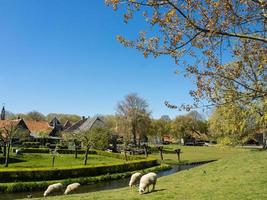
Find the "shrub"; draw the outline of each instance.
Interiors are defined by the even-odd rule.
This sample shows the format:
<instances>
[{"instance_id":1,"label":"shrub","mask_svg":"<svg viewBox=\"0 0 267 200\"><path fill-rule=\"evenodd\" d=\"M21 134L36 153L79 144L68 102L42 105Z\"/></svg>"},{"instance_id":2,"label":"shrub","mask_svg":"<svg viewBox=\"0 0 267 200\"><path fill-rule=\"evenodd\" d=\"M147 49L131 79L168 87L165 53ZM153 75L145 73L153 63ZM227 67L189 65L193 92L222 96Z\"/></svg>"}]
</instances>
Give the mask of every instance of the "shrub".
<instances>
[{"instance_id":1,"label":"shrub","mask_svg":"<svg viewBox=\"0 0 267 200\"><path fill-rule=\"evenodd\" d=\"M5 171L0 171L0 182L4 183L5 182L36 181L63 179L81 177L96 176L109 173L110 174L115 173L119 173L147 168L157 165L156 159L149 159L145 160L133 161L127 163L112 165L103 165L92 167L93 166L88 167L84 166L85 167L78 167L72 168L64 167L56 169L42 169L40 168L27 170L19 170L17 169Z\"/></svg>"},{"instance_id":2,"label":"shrub","mask_svg":"<svg viewBox=\"0 0 267 200\"><path fill-rule=\"evenodd\" d=\"M22 152L25 153L50 153L50 149L46 148L21 148ZM13 149L14 154L16 151L16 149Z\"/></svg>"},{"instance_id":3,"label":"shrub","mask_svg":"<svg viewBox=\"0 0 267 200\"><path fill-rule=\"evenodd\" d=\"M40 144L40 142L23 142L22 146L26 148L39 148Z\"/></svg>"},{"instance_id":4,"label":"shrub","mask_svg":"<svg viewBox=\"0 0 267 200\"><path fill-rule=\"evenodd\" d=\"M95 150L97 155L99 155L115 158L120 159L124 159L124 155L120 153L113 153L104 151L96 150ZM130 160L139 160L144 159L144 156L137 156L131 155L127 155L127 159Z\"/></svg>"},{"instance_id":5,"label":"shrub","mask_svg":"<svg viewBox=\"0 0 267 200\"><path fill-rule=\"evenodd\" d=\"M60 154L75 154L75 150L64 149L60 149L56 151ZM85 154L85 150L78 150L77 153L80 154ZM96 151L92 150L91 151L90 149L89 154L96 154Z\"/></svg>"}]
</instances>

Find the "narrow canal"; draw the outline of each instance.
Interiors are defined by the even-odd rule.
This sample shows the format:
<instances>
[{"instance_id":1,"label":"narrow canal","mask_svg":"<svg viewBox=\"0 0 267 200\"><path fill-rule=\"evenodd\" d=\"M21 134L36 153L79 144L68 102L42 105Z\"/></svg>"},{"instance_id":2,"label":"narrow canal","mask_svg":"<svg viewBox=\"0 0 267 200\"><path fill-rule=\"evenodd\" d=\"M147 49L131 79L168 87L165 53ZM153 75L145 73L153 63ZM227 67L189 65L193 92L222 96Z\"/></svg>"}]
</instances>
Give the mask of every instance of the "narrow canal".
<instances>
[{"instance_id":1,"label":"narrow canal","mask_svg":"<svg viewBox=\"0 0 267 200\"><path fill-rule=\"evenodd\" d=\"M81 186L75 193L86 193L99 191L104 190L114 189L118 188L127 187L129 182L130 177L122 179L109 181L96 183L94 184ZM188 170L194 167L200 166L202 164L188 164L186 165L172 166L172 169L167 170L163 171L157 173L159 178L160 177L165 176L184 170ZM26 192L21 192L23 193L0 194L0 199L7 200L11 200L27 198L28 193ZM45 191L36 191L31 193L33 198L42 197L43 197L43 192Z\"/></svg>"}]
</instances>

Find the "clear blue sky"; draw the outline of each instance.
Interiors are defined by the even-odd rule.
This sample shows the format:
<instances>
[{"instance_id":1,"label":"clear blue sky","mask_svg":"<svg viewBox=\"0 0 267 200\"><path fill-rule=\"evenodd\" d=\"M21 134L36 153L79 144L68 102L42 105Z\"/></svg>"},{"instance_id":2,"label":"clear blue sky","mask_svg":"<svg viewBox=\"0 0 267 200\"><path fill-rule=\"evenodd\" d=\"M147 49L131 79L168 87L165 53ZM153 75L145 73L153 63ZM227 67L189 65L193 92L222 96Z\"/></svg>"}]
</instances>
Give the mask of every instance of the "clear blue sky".
<instances>
[{"instance_id":1,"label":"clear blue sky","mask_svg":"<svg viewBox=\"0 0 267 200\"><path fill-rule=\"evenodd\" d=\"M188 92L192 87L191 82L174 74L176 67L173 61L166 57L155 59L151 58L145 59L138 50L124 48L116 39L116 35L120 34L134 38L134 37L144 24L138 19L131 21L128 25L124 24L121 13L113 11L110 7L106 7L103 0L0 0L0 103L4 103L9 111L22 113L36 110L46 114L51 112L76 114L90 116L97 114L114 114L117 102L121 100L130 92L136 92L149 103L154 118L167 114L173 117L182 113L165 108L164 101L168 100L173 103L190 103L191 99Z\"/></svg>"}]
</instances>

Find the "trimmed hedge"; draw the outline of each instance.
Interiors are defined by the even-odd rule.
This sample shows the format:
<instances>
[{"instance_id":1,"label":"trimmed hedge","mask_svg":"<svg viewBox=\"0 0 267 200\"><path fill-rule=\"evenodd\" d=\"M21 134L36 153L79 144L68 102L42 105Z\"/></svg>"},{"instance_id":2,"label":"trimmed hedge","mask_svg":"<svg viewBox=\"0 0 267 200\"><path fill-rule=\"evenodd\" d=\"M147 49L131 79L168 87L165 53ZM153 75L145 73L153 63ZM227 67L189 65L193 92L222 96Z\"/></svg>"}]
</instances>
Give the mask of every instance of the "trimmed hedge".
<instances>
[{"instance_id":1,"label":"trimmed hedge","mask_svg":"<svg viewBox=\"0 0 267 200\"><path fill-rule=\"evenodd\" d=\"M56 151L60 154L75 154L75 150L61 149L60 149ZM77 153L80 154L85 154L85 150L78 150ZM92 150L91 151L90 149L89 154L96 154L96 151Z\"/></svg>"},{"instance_id":2,"label":"trimmed hedge","mask_svg":"<svg viewBox=\"0 0 267 200\"><path fill-rule=\"evenodd\" d=\"M97 155L105 156L119 159L123 159L123 160L125 159L124 154L118 153L113 153L105 151L95 150ZM129 155L127 153L127 160L131 161L136 160L146 159L145 158L145 156L141 156Z\"/></svg>"},{"instance_id":3,"label":"trimmed hedge","mask_svg":"<svg viewBox=\"0 0 267 200\"><path fill-rule=\"evenodd\" d=\"M58 180L49 181L31 182L24 182L6 183L0 184L0 193L4 193L25 192L32 191L45 190L48 186L48 185L60 182L61 183L65 186L67 186L67 185L75 182L79 182L81 185L85 185L99 182L103 181L116 180L118 179L130 177L136 171L133 171L129 172L120 173L112 174L108 174L99 176L91 177L83 177L70 179ZM147 168L142 170L143 171L139 171L143 173L153 172L157 172L165 170L172 168L171 167L167 165L160 165L151 168Z\"/></svg>"},{"instance_id":4,"label":"trimmed hedge","mask_svg":"<svg viewBox=\"0 0 267 200\"><path fill-rule=\"evenodd\" d=\"M106 174L119 173L147 168L157 165L157 159L146 159L148 160L131 161L127 163L110 165L91 166L87 167L87 166L82 167L66 168L65 167L52 169L51 168L47 169L38 168L25 170L14 169L6 171L0 171L0 182L4 183L7 182L35 181L54 180L66 179L70 178L81 177L96 176Z\"/></svg>"},{"instance_id":5,"label":"trimmed hedge","mask_svg":"<svg viewBox=\"0 0 267 200\"><path fill-rule=\"evenodd\" d=\"M46 148L21 148L20 151L21 149L22 153L50 153L50 149ZM16 151L16 149L13 149L14 154Z\"/></svg>"},{"instance_id":6,"label":"trimmed hedge","mask_svg":"<svg viewBox=\"0 0 267 200\"><path fill-rule=\"evenodd\" d=\"M21 148L22 152L25 153L38 153L43 154L43 153L45 154L50 153L50 149L48 148ZM60 154L75 154L75 150L61 149L60 149L56 151ZM78 154L85 154L85 150L77 150ZM96 151L92 150L91 151L90 149L89 154L96 154ZM13 149L14 154L16 150L17 149Z\"/></svg>"}]
</instances>

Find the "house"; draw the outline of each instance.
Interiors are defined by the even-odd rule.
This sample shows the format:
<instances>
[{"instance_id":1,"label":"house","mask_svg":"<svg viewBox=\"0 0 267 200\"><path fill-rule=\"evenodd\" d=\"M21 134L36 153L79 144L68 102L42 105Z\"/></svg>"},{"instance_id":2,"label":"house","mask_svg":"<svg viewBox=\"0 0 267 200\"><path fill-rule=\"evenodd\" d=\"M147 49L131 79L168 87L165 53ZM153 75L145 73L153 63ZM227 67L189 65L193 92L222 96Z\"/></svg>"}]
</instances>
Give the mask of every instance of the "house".
<instances>
[{"instance_id":1,"label":"house","mask_svg":"<svg viewBox=\"0 0 267 200\"><path fill-rule=\"evenodd\" d=\"M68 128L65 129L64 132L73 133L75 133L87 131L93 128L97 127L101 127L105 126L105 124L103 120L99 117L92 117L94 118L87 117L89 118L82 117L82 119L72 125Z\"/></svg>"},{"instance_id":2,"label":"house","mask_svg":"<svg viewBox=\"0 0 267 200\"><path fill-rule=\"evenodd\" d=\"M30 139L30 131L24 120L19 119L13 120L6 120L3 118L1 118L0 123L1 137L4 142L7 138L8 140L8 132L11 127L15 128L17 134L19 132L22 133L23 133L24 137L25 140ZM20 139L18 136L13 138L14 140L18 140ZM2 120L3 119L5 120Z\"/></svg>"}]
</instances>

